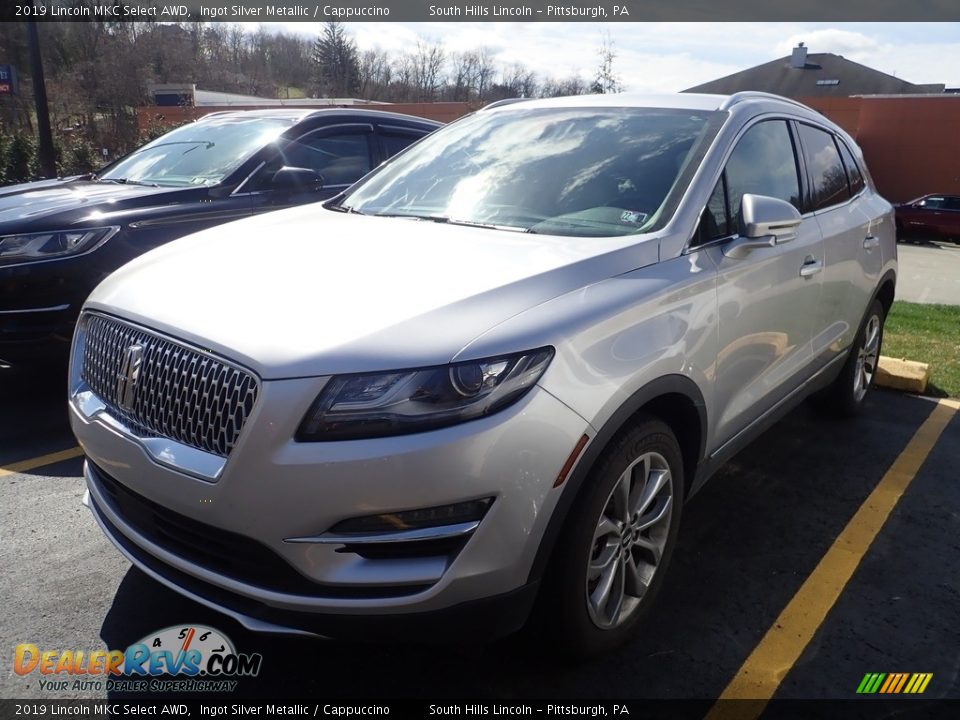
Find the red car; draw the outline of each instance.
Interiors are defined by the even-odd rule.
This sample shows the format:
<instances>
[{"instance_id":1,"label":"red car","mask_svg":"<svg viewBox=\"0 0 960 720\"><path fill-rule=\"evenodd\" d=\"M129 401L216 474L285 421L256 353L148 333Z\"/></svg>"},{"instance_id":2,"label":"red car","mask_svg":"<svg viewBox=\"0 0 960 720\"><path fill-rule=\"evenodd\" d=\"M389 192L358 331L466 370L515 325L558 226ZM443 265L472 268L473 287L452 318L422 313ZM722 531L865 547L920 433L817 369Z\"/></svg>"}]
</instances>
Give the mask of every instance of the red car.
<instances>
[{"instance_id":1,"label":"red car","mask_svg":"<svg viewBox=\"0 0 960 720\"><path fill-rule=\"evenodd\" d=\"M930 194L903 204L895 206L897 237L898 240L915 240L950 239L960 244L960 195Z\"/></svg>"}]
</instances>

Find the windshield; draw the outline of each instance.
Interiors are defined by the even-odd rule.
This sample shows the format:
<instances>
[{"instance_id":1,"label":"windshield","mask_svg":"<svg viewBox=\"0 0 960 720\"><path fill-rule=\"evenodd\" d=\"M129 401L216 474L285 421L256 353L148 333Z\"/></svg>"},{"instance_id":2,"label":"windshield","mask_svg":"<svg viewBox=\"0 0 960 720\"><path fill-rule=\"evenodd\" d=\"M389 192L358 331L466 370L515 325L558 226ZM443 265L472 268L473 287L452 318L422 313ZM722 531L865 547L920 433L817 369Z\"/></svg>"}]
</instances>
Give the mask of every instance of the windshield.
<instances>
[{"instance_id":1,"label":"windshield","mask_svg":"<svg viewBox=\"0 0 960 720\"><path fill-rule=\"evenodd\" d=\"M579 236L611 236L647 232L665 223L673 207L666 201L681 177L685 186L720 122L710 122L720 113L642 108L564 108L526 109L512 108L507 111L477 113L429 136L348 193L340 205L346 209L370 215L406 216L538 233Z\"/></svg>"},{"instance_id":2,"label":"windshield","mask_svg":"<svg viewBox=\"0 0 960 720\"><path fill-rule=\"evenodd\" d=\"M282 118L248 118L212 118L180 127L160 137L119 161L98 176L99 180L172 186L215 185L222 181L256 151L276 138L293 124L293 120Z\"/></svg>"}]
</instances>

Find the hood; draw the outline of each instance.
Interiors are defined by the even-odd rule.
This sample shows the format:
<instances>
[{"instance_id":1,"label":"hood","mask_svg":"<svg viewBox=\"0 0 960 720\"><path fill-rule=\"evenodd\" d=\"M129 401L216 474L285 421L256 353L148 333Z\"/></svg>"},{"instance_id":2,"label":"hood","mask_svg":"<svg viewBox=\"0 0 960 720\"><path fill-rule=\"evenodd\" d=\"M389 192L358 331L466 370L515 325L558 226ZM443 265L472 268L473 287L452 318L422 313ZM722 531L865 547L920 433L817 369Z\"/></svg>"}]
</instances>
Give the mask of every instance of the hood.
<instances>
[{"instance_id":1,"label":"hood","mask_svg":"<svg viewBox=\"0 0 960 720\"><path fill-rule=\"evenodd\" d=\"M86 222L91 214L98 212L106 214L137 204L144 199L154 202L158 196L180 194L184 190L140 185L127 185L86 180L81 178L69 178L18 184L0 188L0 229L6 223L11 231L54 229L50 222L63 222L66 229L78 222Z\"/></svg>"},{"instance_id":2,"label":"hood","mask_svg":"<svg viewBox=\"0 0 960 720\"><path fill-rule=\"evenodd\" d=\"M116 314L211 350L248 366L265 379L272 379L405 368L447 363L474 338L514 315L564 293L657 260L656 238L569 238L465 227L410 219L369 217L333 212L315 204L224 225L177 240L140 257L107 278L92 294L86 306Z\"/></svg>"}]
</instances>

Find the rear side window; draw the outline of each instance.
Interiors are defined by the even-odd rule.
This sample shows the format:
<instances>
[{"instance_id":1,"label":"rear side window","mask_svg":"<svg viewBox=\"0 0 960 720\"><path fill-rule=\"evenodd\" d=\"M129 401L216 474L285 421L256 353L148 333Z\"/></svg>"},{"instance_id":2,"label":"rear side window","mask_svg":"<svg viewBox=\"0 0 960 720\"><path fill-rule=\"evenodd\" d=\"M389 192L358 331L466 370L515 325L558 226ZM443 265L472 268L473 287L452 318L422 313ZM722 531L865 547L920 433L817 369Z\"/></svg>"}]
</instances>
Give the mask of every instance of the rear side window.
<instances>
[{"instance_id":1,"label":"rear side window","mask_svg":"<svg viewBox=\"0 0 960 720\"><path fill-rule=\"evenodd\" d=\"M843 141L838 139L837 142L841 156L847 175L848 183L851 195L857 195L865 186L865 182L862 174L851 152Z\"/></svg>"},{"instance_id":2,"label":"rear side window","mask_svg":"<svg viewBox=\"0 0 960 720\"><path fill-rule=\"evenodd\" d=\"M779 198L800 208L800 191L799 176L793 141L786 121L780 120L762 121L751 128L742 136L729 159L726 168L727 198L734 232L740 227L740 205L744 194L755 194Z\"/></svg>"},{"instance_id":3,"label":"rear side window","mask_svg":"<svg viewBox=\"0 0 960 720\"><path fill-rule=\"evenodd\" d=\"M810 183L810 210L820 210L843 202L851 197L847 181L847 176L832 134L802 123L799 130Z\"/></svg>"},{"instance_id":4,"label":"rear side window","mask_svg":"<svg viewBox=\"0 0 960 720\"><path fill-rule=\"evenodd\" d=\"M956 211L960 211L960 197L953 196L946 198L944 209Z\"/></svg>"},{"instance_id":5,"label":"rear side window","mask_svg":"<svg viewBox=\"0 0 960 720\"><path fill-rule=\"evenodd\" d=\"M384 158L389 158L405 149L411 144L423 137L427 133L419 133L412 131L399 131L391 130L389 131L381 131L381 135L384 153Z\"/></svg>"}]
</instances>

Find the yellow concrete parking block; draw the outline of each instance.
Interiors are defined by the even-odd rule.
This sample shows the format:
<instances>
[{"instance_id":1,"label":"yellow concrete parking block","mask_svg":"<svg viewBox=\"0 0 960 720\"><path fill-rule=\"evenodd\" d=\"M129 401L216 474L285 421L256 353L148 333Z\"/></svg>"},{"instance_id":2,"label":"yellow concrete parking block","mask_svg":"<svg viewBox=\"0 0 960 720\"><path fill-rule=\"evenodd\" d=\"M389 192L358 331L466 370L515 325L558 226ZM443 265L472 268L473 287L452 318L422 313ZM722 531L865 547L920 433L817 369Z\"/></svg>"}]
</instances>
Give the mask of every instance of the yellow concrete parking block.
<instances>
[{"instance_id":1,"label":"yellow concrete parking block","mask_svg":"<svg viewBox=\"0 0 960 720\"><path fill-rule=\"evenodd\" d=\"M921 393L925 391L930 375L930 369L928 364L909 360L880 356L875 381L877 385L907 392Z\"/></svg>"}]
</instances>

